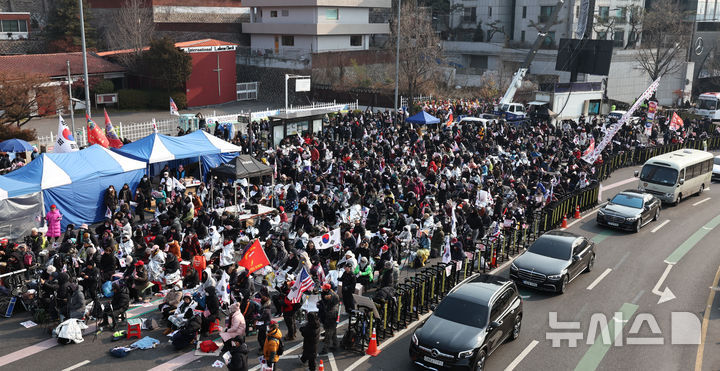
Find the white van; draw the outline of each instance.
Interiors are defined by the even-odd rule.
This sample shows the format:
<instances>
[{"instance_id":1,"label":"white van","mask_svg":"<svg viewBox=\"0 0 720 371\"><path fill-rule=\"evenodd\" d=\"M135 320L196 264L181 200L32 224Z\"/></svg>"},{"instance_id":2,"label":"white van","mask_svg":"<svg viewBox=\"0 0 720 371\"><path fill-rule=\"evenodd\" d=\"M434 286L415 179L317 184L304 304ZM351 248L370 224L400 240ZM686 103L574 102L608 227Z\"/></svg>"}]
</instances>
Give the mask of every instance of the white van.
<instances>
[{"instance_id":1,"label":"white van","mask_svg":"<svg viewBox=\"0 0 720 371\"><path fill-rule=\"evenodd\" d=\"M634 173L641 178L637 189L654 195L664 202L677 204L684 198L694 194L701 194L706 187L710 185L713 167L713 155L706 151L690 149L683 149L654 157L646 161L640 172Z\"/></svg>"},{"instance_id":2,"label":"white van","mask_svg":"<svg viewBox=\"0 0 720 371\"><path fill-rule=\"evenodd\" d=\"M720 120L720 110L718 110L718 103L720 100L720 93L716 92L708 92L700 95L696 103L696 107L694 111L695 114L708 118L714 121Z\"/></svg>"}]
</instances>

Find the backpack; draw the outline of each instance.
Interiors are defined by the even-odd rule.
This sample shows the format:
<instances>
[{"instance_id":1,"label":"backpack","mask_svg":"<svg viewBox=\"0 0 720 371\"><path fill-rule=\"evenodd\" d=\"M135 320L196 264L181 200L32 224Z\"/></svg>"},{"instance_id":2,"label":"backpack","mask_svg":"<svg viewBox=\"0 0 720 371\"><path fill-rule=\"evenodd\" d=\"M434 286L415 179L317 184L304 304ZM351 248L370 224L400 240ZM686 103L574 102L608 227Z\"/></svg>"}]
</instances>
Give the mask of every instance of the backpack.
<instances>
[{"instance_id":1,"label":"backpack","mask_svg":"<svg viewBox=\"0 0 720 371\"><path fill-rule=\"evenodd\" d=\"M357 339L355 332L355 330L351 328L349 328L346 332L341 340L341 346L346 350L351 350L355 346Z\"/></svg>"},{"instance_id":2,"label":"backpack","mask_svg":"<svg viewBox=\"0 0 720 371\"><path fill-rule=\"evenodd\" d=\"M280 356L283 355L284 351L284 344L282 340L283 339L277 339L278 341L278 347L276 353L276 355Z\"/></svg>"},{"instance_id":3,"label":"backpack","mask_svg":"<svg viewBox=\"0 0 720 371\"><path fill-rule=\"evenodd\" d=\"M24 254L23 261L25 266L28 267L32 266L34 259L34 257L32 253L31 252L27 252Z\"/></svg>"}]
</instances>

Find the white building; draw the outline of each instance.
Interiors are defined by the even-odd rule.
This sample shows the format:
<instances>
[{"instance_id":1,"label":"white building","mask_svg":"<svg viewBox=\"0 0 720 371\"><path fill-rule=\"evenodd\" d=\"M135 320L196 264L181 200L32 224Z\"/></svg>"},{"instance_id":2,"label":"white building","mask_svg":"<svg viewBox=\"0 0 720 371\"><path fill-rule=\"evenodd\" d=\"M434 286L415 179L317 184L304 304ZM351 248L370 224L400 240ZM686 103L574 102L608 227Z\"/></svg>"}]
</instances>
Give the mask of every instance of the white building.
<instances>
[{"instance_id":1,"label":"white building","mask_svg":"<svg viewBox=\"0 0 720 371\"><path fill-rule=\"evenodd\" d=\"M257 56L300 56L331 51L344 51L367 50L374 35L390 33L389 25L385 23L370 23L370 8L391 8L391 0L244 0L242 5L251 7L251 23L243 23L243 33L251 35L251 52Z\"/></svg>"}]
</instances>

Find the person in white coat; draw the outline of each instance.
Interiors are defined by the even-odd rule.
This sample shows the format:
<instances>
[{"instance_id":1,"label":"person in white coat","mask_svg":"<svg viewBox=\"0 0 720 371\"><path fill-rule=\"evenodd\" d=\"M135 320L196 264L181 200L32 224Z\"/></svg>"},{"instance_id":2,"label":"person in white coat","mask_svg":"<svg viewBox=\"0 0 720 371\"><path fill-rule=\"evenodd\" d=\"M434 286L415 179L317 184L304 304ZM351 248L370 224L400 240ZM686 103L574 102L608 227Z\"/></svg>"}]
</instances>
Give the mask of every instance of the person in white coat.
<instances>
[{"instance_id":1,"label":"person in white coat","mask_svg":"<svg viewBox=\"0 0 720 371\"><path fill-rule=\"evenodd\" d=\"M222 251L220 255L220 267L224 269L225 268L233 264L235 259L235 253L234 244L232 240L226 237L225 241L223 242Z\"/></svg>"},{"instance_id":2,"label":"person in white coat","mask_svg":"<svg viewBox=\"0 0 720 371\"><path fill-rule=\"evenodd\" d=\"M151 250L151 254L148 265L148 272L150 281L161 282L164 280L164 275L165 253L161 250L160 250L158 245L154 245Z\"/></svg>"}]
</instances>

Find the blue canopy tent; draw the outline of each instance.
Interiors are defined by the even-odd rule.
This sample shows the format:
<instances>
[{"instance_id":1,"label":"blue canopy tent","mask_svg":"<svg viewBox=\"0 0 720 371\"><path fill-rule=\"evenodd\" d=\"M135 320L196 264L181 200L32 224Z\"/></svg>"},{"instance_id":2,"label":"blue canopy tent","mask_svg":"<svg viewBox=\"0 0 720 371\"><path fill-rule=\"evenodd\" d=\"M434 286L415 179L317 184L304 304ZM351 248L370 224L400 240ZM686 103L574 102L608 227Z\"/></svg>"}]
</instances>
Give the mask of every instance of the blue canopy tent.
<instances>
[{"instance_id":1,"label":"blue canopy tent","mask_svg":"<svg viewBox=\"0 0 720 371\"><path fill-rule=\"evenodd\" d=\"M10 202L19 197L41 193L42 200L41 204L47 212L50 205L55 204L64 216L62 222L63 229L70 223L78 225L84 223L94 223L104 219L106 211L103 207L105 191L110 184L119 190L125 182L134 188L144 173L145 163L122 156L98 145L94 145L81 151L62 153L42 154L27 165L4 176L0 176L0 201ZM0 235L2 232L2 224L0 220Z\"/></svg>"},{"instance_id":2,"label":"blue canopy tent","mask_svg":"<svg viewBox=\"0 0 720 371\"><path fill-rule=\"evenodd\" d=\"M440 123L440 119L431 115L424 111L422 111L412 116L407 118L405 121L410 123L417 124L421 125L436 124Z\"/></svg>"},{"instance_id":3,"label":"blue canopy tent","mask_svg":"<svg viewBox=\"0 0 720 371\"><path fill-rule=\"evenodd\" d=\"M0 142L0 151L5 152L20 152L33 151L32 145L26 141L19 139L13 138Z\"/></svg>"},{"instance_id":4,"label":"blue canopy tent","mask_svg":"<svg viewBox=\"0 0 720 371\"><path fill-rule=\"evenodd\" d=\"M144 162L148 165L150 175L156 174L158 169L150 167L154 164L160 166L166 162L173 162L173 166L190 162L201 161L203 173L207 173L209 168L231 160L237 153L241 151L241 147L234 145L219 138L215 137L204 131L199 130L180 137L173 137L155 133L126 145L119 149L113 149L116 153Z\"/></svg>"}]
</instances>

